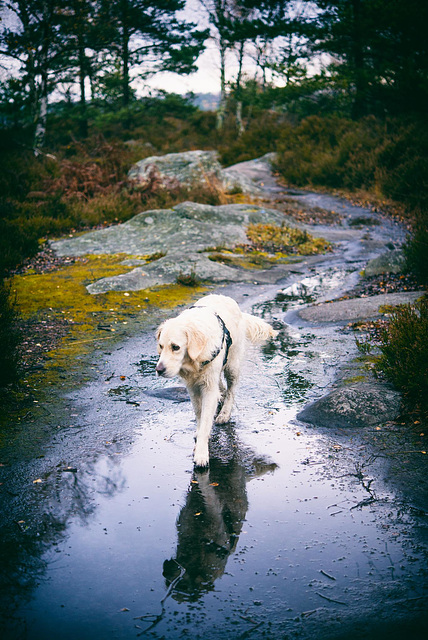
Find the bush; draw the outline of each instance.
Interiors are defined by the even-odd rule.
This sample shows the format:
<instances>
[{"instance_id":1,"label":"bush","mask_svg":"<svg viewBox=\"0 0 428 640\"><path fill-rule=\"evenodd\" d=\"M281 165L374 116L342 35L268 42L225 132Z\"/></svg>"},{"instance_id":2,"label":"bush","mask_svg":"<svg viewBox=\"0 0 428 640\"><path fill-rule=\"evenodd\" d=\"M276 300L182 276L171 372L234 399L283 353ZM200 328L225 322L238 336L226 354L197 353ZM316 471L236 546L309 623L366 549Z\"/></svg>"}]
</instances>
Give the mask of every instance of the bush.
<instances>
[{"instance_id":1,"label":"bush","mask_svg":"<svg viewBox=\"0 0 428 640\"><path fill-rule=\"evenodd\" d=\"M351 190L364 190L401 202L413 209L417 207L428 208L428 134L425 120L409 122L397 119L382 120L369 116L357 121L335 116L309 116L294 126L290 123L284 125L281 129L278 145L278 169L287 181L298 186L312 185Z\"/></svg>"},{"instance_id":2,"label":"bush","mask_svg":"<svg viewBox=\"0 0 428 640\"><path fill-rule=\"evenodd\" d=\"M18 266L24 258L34 255L39 248L37 231L23 227L20 219L14 219L14 215L15 211L12 205L3 201L0 204L0 279L10 270Z\"/></svg>"},{"instance_id":3,"label":"bush","mask_svg":"<svg viewBox=\"0 0 428 640\"><path fill-rule=\"evenodd\" d=\"M1 346L0 353L0 388L2 388L17 378L18 366L18 348L20 341L20 335L17 326L17 316L14 301L10 295L10 288L2 280L0 283L0 342Z\"/></svg>"},{"instance_id":4,"label":"bush","mask_svg":"<svg viewBox=\"0 0 428 640\"><path fill-rule=\"evenodd\" d=\"M408 402L417 403L423 411L428 411L428 298L425 297L413 305L405 305L398 307L392 314L389 325L382 332L380 338L381 357L377 366L393 384L396 388L402 390Z\"/></svg>"},{"instance_id":5,"label":"bush","mask_svg":"<svg viewBox=\"0 0 428 640\"><path fill-rule=\"evenodd\" d=\"M428 210L420 211L417 211L411 236L408 241L404 244L403 249L406 261L406 271L413 273L421 284L428 285Z\"/></svg>"},{"instance_id":6,"label":"bush","mask_svg":"<svg viewBox=\"0 0 428 640\"><path fill-rule=\"evenodd\" d=\"M383 144L383 125L371 116L357 122L335 116L323 117L311 116L301 121L296 127L290 124L282 129L278 146L278 168L287 181L300 186L313 185L354 190L375 188L378 163L377 158L379 149Z\"/></svg>"},{"instance_id":7,"label":"bush","mask_svg":"<svg viewBox=\"0 0 428 640\"><path fill-rule=\"evenodd\" d=\"M246 129L241 136L237 136L236 125L234 116L230 118L226 121L226 125L218 145L218 149L220 156L220 161L226 166L260 157L271 151L276 151L277 147L277 142L283 125L284 117L268 112L260 114L258 118L248 121Z\"/></svg>"}]
</instances>

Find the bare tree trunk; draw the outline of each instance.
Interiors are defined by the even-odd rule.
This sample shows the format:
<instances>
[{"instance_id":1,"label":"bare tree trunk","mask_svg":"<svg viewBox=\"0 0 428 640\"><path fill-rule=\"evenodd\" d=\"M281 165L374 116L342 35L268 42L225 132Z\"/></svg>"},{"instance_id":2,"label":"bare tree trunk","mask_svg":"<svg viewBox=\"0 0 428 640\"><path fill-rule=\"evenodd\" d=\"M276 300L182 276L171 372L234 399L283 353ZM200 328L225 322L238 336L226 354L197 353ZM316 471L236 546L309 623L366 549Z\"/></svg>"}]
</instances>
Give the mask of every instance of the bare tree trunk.
<instances>
[{"instance_id":1,"label":"bare tree trunk","mask_svg":"<svg viewBox=\"0 0 428 640\"><path fill-rule=\"evenodd\" d=\"M226 46L223 40L220 40L220 100L217 112L217 129L220 130L224 127L224 121L226 106L226 89L225 72L225 68Z\"/></svg>"},{"instance_id":2,"label":"bare tree trunk","mask_svg":"<svg viewBox=\"0 0 428 640\"><path fill-rule=\"evenodd\" d=\"M37 92L36 77L34 53L32 48L28 48L28 56L25 65L25 69L28 77L29 93L30 111L32 119L35 122L37 118L38 107ZM23 26L24 32L29 32L30 28L30 19L27 4L25 0L21 0L18 2L19 10L19 16Z\"/></svg>"},{"instance_id":3,"label":"bare tree trunk","mask_svg":"<svg viewBox=\"0 0 428 640\"><path fill-rule=\"evenodd\" d=\"M355 98L353 108L353 114L354 118L359 118L365 113L367 96L366 94L365 67L364 55L362 43L362 11L361 0L352 0L353 12L353 58L354 70L355 92Z\"/></svg>"},{"instance_id":4,"label":"bare tree trunk","mask_svg":"<svg viewBox=\"0 0 428 640\"><path fill-rule=\"evenodd\" d=\"M35 155L39 155L41 149L44 145L46 133L47 121L48 93L48 56L50 41L50 34L49 32L51 15L48 4L45 0L43 7L44 29L42 48L39 62L41 82L40 83L39 109L35 133L34 144Z\"/></svg>"},{"instance_id":5,"label":"bare tree trunk","mask_svg":"<svg viewBox=\"0 0 428 640\"><path fill-rule=\"evenodd\" d=\"M41 76L41 81L39 106L39 110L34 141L34 151L35 155L40 155L40 150L44 145L46 132L47 118L48 95L47 76L47 70L43 68Z\"/></svg>"},{"instance_id":6,"label":"bare tree trunk","mask_svg":"<svg viewBox=\"0 0 428 640\"><path fill-rule=\"evenodd\" d=\"M245 44L243 40L239 45L238 66L238 71L236 85L236 113L235 117L239 137L244 133L244 127L242 117L242 104L241 87L242 73Z\"/></svg>"},{"instance_id":7,"label":"bare tree trunk","mask_svg":"<svg viewBox=\"0 0 428 640\"><path fill-rule=\"evenodd\" d=\"M88 125L86 107L86 96L85 85L87 66L87 62L84 43L82 36L79 33L78 42L79 68L80 103L80 123L79 121L80 135L83 137L87 137L88 131Z\"/></svg>"}]
</instances>

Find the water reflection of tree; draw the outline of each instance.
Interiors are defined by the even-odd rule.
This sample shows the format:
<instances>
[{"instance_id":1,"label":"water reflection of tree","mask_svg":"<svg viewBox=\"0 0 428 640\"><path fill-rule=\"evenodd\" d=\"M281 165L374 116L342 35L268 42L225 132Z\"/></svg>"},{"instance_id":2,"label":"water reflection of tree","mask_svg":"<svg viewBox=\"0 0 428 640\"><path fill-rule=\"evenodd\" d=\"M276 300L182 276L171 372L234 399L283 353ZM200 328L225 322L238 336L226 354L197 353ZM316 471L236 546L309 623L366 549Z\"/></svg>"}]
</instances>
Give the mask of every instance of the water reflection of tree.
<instances>
[{"instance_id":1,"label":"water reflection of tree","mask_svg":"<svg viewBox=\"0 0 428 640\"><path fill-rule=\"evenodd\" d=\"M235 550L247 511L248 505L246 482L255 477L274 470L275 464L255 455L253 451L245 450L239 446L231 426L227 432L217 432L213 437L209 471L194 472L184 505L177 520L178 542L175 556L164 562L163 574L169 587L173 586L171 594L176 601L188 600L195 601L203 594L213 589L215 580L223 575L229 557Z\"/></svg>"},{"instance_id":2,"label":"water reflection of tree","mask_svg":"<svg viewBox=\"0 0 428 640\"><path fill-rule=\"evenodd\" d=\"M3 517L0 526L0 554L1 560L0 583L0 619L4 618L7 630L12 630L10 637L24 637L25 620L16 615L15 610L22 601L30 598L32 592L44 575L48 564L44 554L55 545L59 545L67 537L67 527L71 519L78 520L83 524L88 523L97 506L96 496L101 493L110 497L126 488L126 482L120 460L113 456L87 462L81 461L78 468L69 467L65 464L59 463L56 467L45 470L41 477L42 482L35 486L25 477L20 484L14 482L14 494L1 504Z\"/></svg>"}]
</instances>

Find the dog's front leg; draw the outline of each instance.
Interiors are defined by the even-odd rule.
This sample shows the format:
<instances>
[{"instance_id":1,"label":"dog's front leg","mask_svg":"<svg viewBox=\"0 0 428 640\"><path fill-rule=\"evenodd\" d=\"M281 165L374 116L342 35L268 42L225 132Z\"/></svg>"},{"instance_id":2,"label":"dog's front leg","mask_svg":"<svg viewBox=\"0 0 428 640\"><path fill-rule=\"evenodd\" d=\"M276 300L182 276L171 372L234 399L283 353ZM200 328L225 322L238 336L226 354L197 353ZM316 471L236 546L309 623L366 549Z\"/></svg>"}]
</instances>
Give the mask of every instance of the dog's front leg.
<instances>
[{"instance_id":1,"label":"dog's front leg","mask_svg":"<svg viewBox=\"0 0 428 640\"><path fill-rule=\"evenodd\" d=\"M201 399L201 413L198 422L196 437L196 443L194 453L194 462L197 467L204 467L208 466L209 460L209 453L208 444L212 426L220 397L218 385L216 387L206 388L202 394Z\"/></svg>"},{"instance_id":2,"label":"dog's front leg","mask_svg":"<svg viewBox=\"0 0 428 640\"><path fill-rule=\"evenodd\" d=\"M195 414L197 425L197 431L198 433L201 416L202 404L201 393L201 389L197 387L193 387L189 386L188 389L189 394Z\"/></svg>"}]
</instances>

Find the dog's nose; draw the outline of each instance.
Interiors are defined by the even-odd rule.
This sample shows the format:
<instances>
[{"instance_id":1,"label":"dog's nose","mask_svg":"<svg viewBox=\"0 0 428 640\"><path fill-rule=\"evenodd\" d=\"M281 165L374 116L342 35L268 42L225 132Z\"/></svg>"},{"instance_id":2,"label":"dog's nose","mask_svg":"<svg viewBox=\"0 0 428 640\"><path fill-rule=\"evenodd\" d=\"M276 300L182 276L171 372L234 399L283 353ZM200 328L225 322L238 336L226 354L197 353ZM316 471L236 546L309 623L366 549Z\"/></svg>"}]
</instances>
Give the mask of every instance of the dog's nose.
<instances>
[{"instance_id":1,"label":"dog's nose","mask_svg":"<svg viewBox=\"0 0 428 640\"><path fill-rule=\"evenodd\" d=\"M159 362L158 363L156 367L156 370L157 374L161 376L165 374L166 369L163 363Z\"/></svg>"}]
</instances>

